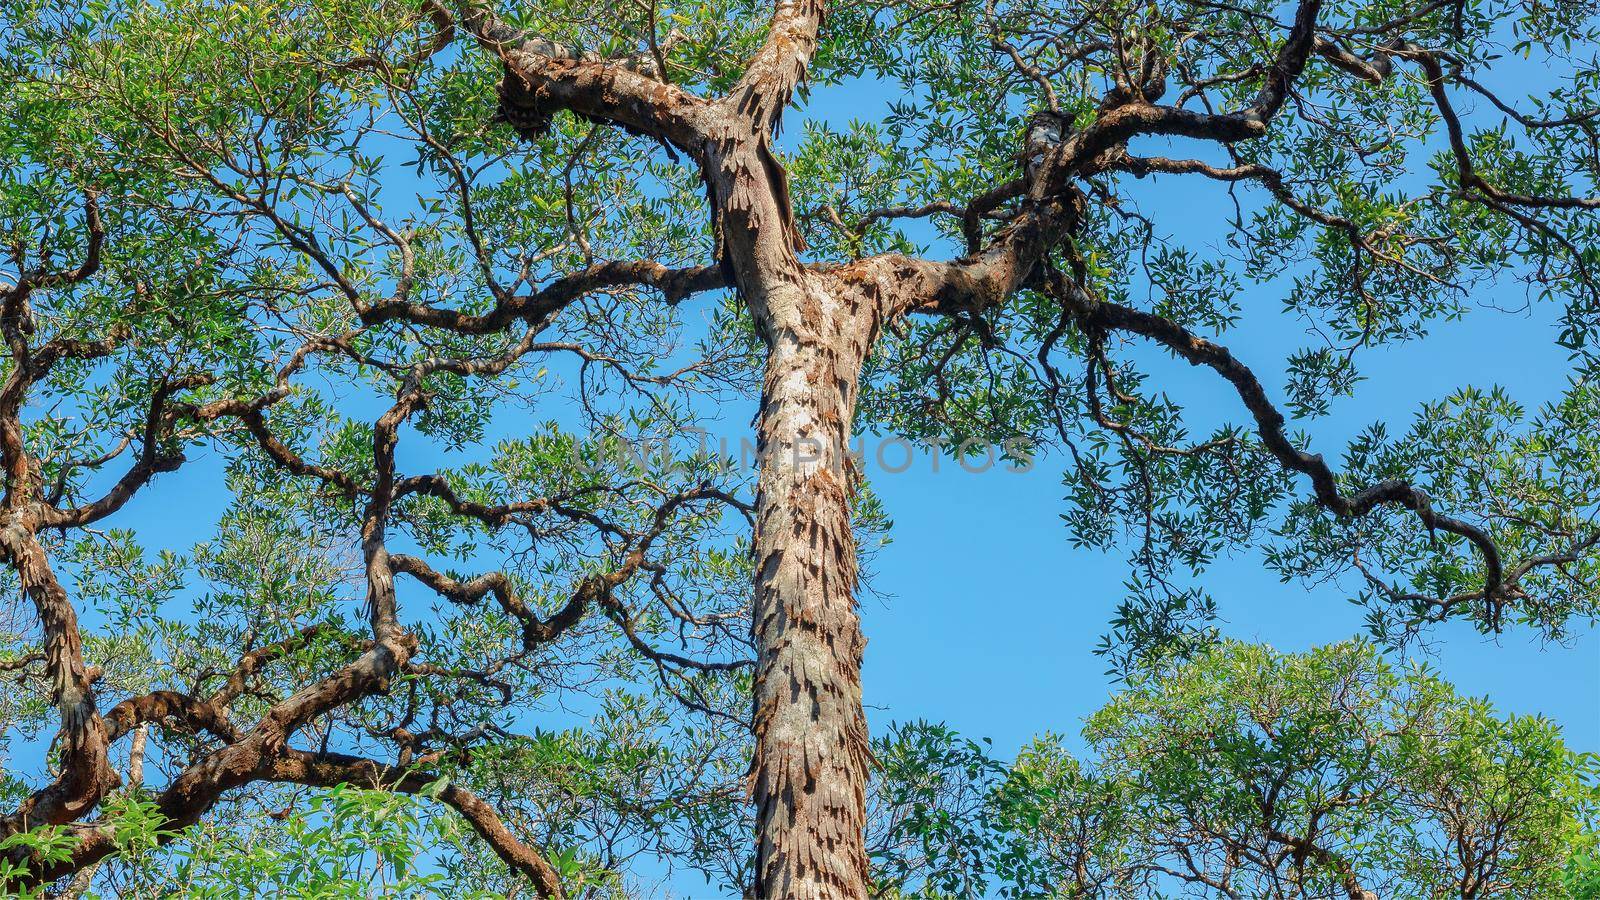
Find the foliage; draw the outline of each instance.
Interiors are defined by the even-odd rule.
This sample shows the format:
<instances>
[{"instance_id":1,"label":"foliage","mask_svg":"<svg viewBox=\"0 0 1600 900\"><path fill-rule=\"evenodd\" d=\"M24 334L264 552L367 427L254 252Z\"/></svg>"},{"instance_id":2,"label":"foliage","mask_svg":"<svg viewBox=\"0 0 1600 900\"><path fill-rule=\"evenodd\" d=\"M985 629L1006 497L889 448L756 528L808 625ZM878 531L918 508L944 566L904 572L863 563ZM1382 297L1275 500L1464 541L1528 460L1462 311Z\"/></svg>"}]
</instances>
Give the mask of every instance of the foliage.
<instances>
[{"instance_id":1,"label":"foliage","mask_svg":"<svg viewBox=\"0 0 1600 900\"><path fill-rule=\"evenodd\" d=\"M329 0L0 0L0 668L17 682L0 696L0 887L20 893L85 872L97 888L134 895L511 893L539 875L525 850L578 896L642 894L631 863L650 855L740 892L750 884L744 778L751 717L750 548L758 494L747 464L697 438L756 406L772 334L739 270L707 156L623 108L514 105L519 73L465 4ZM1153 893L1222 879L1238 894L1466 893L1600 892L1592 759L1570 754L1549 722L1495 711L1358 643L1289 656L1224 642L1204 571L1229 554L1256 554L1288 583L1332 583L1366 609L1373 639L1405 648L1446 620L1564 639L1600 615L1600 436L1597 19L1590 3L1537 0L942 3L840 0L782 98L789 127L754 156L781 192L782 257L808 278L861 270L933 273L874 324L853 429L969 448L1021 438L1060 471L1069 547L1127 552L1127 594L1100 649L1126 689L1089 723L1084 761L1048 735L1003 766L988 747L924 722L881 735L871 848L885 894ZM733 0L612 5L503 3L504 24L562 48L564 71L650 72L655 94L726 95L768 39L767 4ZM1567 389L1537 406L1492 385L1462 385L1400 424L1376 422L1336 454L1310 432L1360 395L1367 360L1385 348L1423 354L1443 328L1517 296L1557 326ZM1274 314L1310 335L1275 358L1244 361L1221 343ZM888 513L868 489L855 499L857 544L887 541ZM1128 109L1190 124L1090 142ZM1176 357L1227 391L1225 407L1171 375ZM129 735L150 725L149 778L133 785ZM1016 279L990 291L972 272L991 257Z\"/></svg>"},{"instance_id":2,"label":"foliage","mask_svg":"<svg viewBox=\"0 0 1600 900\"><path fill-rule=\"evenodd\" d=\"M1059 737L1046 736L1027 746L1009 766L997 762L988 748L926 723L901 728L886 739L879 791L893 813L878 851L884 889L904 896L970 896L988 890L1003 896L1138 896L1213 895L1319 897L1366 891L1382 896L1589 896L1600 771L1593 756L1569 751L1550 722L1534 716L1499 716L1486 701L1463 697L1425 668L1396 669L1365 643L1338 644L1287 655L1260 646L1224 643L1191 660L1136 679L1089 720L1084 733L1090 756L1076 760Z\"/></svg>"}]
</instances>

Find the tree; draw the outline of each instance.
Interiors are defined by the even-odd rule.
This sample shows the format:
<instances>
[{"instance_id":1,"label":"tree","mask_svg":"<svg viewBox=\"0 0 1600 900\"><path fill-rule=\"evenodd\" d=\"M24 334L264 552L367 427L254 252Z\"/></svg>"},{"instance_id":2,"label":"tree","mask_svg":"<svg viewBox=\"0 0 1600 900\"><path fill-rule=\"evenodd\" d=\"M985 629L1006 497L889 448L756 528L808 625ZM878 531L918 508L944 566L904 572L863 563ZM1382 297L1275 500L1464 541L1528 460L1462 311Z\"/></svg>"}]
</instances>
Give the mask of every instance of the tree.
<instances>
[{"instance_id":1,"label":"tree","mask_svg":"<svg viewBox=\"0 0 1600 900\"><path fill-rule=\"evenodd\" d=\"M1258 543L1287 578L1356 573L1378 637L1403 642L1440 619L1465 618L1492 632L1519 622L1555 635L1595 613L1596 405L1589 352L1594 321L1595 87L1593 15L1576 3L1456 2L905 4L778 2L765 25L748 3L645 5L598 20L577 4L191 3L117 6L10 0L5 87L5 225L14 260L0 314L11 366L0 400L8 525L0 545L40 623L45 698L59 717L59 778L21 798L7 829L80 822L113 792L111 747L142 722L182 722L188 758L156 797L161 816L184 827L247 782L436 784L441 753L504 743L505 718L561 679L527 659L605 629L578 659L598 678L644 679L730 731L689 751L720 760L743 717L729 712L750 674L757 843L751 892L764 897L865 894L868 737L861 704L857 529L879 524L846 449L852 434L878 428L956 447L1023 435L1068 455L1069 524L1081 544L1132 546L1132 590L1106 650L1127 670L1163 665L1203 645L1212 601L1187 580L1222 550ZM243 524L294 523L284 542L356 547L367 625L327 619L339 595L323 577L280 617L282 570L261 571L221 601L229 613L189 624L129 608L128 627L179 633L228 658L140 680L101 685L128 703L102 710L71 597L51 564L71 566L83 598L177 598L194 583L184 558L144 563L130 535L93 530L202 443L225 453ZM1566 397L1531 416L1499 392L1466 390L1425 411L1401 440L1376 427L1353 444L1341 473L1289 428L1354 389L1360 349L1419 337L1462 310L1464 291L1516 283L1565 304L1562 339L1580 368ZM581 425L606 434L684 434L702 393L760 384L754 502L740 500L737 474L708 454L650 470L600 460L554 423L440 473L405 474L402 439L461 450L497 433L493 405L539 401L548 357L567 357ZM1210 333L1232 327L1246 280L1275 289L1328 340L1288 355L1287 404ZM1192 439L1183 410L1118 352L1138 339L1219 377L1238 397L1248 423ZM904 89L880 126L812 127L791 153L774 136L806 86L838 84L863 71ZM1136 209L1149 178L1215 182L1217 227L1238 256L1196 253ZM546 894L560 892L556 871L460 785L439 795ZM1557 62L1557 84L1525 102L1493 87L1499 47ZM19 851L17 884L43 884L115 850L103 831L85 831L63 861ZM452 610L434 623L402 614L397 575L457 605L495 605L488 634ZM724 299L703 329L682 320L688 298L709 292ZM752 576L748 643L733 583ZM753 521L746 560L730 512ZM453 574L427 558L454 556L473 571ZM127 452L134 460L116 480L98 476Z\"/></svg>"},{"instance_id":2,"label":"tree","mask_svg":"<svg viewBox=\"0 0 1600 900\"><path fill-rule=\"evenodd\" d=\"M351 57L350 44L406 39L421 28L408 8L177 5L126 10L8 5L2 103L8 120L2 198L11 273L0 309L9 349L3 398L7 572L35 609L7 639L23 688L8 718L24 734L59 716L46 777L9 773L7 890L40 887L127 849L117 830L114 749L152 728L146 779L129 800L147 803L159 845L215 810L224 822L302 806L303 787L352 786L427 795L457 812L499 859L547 896L671 837L658 810L721 803L733 780L745 623L734 584L748 577L723 511L746 512L720 460L628 458L536 419L495 440L486 454L407 472L452 448L488 445L495 412L527 415L557 358L576 357L577 426L629 436L677 430L683 395L724 385L736 347L674 338L669 311L617 289L591 298L587 289L624 280L605 269L564 286L570 321L556 329L532 311L467 335L418 334L390 315L408 295L472 305L479 260L464 248L514 232L544 251L581 255L581 236L546 246L541 224L504 205L519 183L474 193L454 156L427 150L441 121L387 64ZM185 553L147 554L134 531L101 529L157 477L182 468L195 492L213 490L232 498L212 537ZM372 146L389 138L381 109L410 123L425 172L450 186L392 228L381 218ZM585 693L601 725L586 735L547 707ZM710 719L689 730L661 716L661 703L676 694ZM530 149L527 171L560 173L572 145ZM594 182L568 208L604 208L616 186ZM627 238L665 253L682 237L666 230ZM401 620L400 579L431 592ZM220 453L222 469L195 475L196 447ZM545 705L543 728L511 731ZM617 160L643 166L632 147L614 146ZM86 641L77 603L97 617ZM407 460L399 446L431 448Z\"/></svg>"},{"instance_id":3,"label":"tree","mask_svg":"<svg viewBox=\"0 0 1600 900\"><path fill-rule=\"evenodd\" d=\"M1498 717L1489 703L1461 696L1422 666L1396 671L1370 645L1350 642L1292 655L1226 641L1185 663L1139 677L1090 720L1084 732L1094 763L1076 761L1056 736L1040 737L1008 766L994 760L988 748L926 723L903 728L885 741L886 768L879 790L899 813L878 853L891 889L909 895L972 895L989 888L1005 896L1222 896L1226 897L1585 896L1579 878L1595 857L1596 773L1594 756L1569 752L1551 723L1537 717Z\"/></svg>"}]
</instances>

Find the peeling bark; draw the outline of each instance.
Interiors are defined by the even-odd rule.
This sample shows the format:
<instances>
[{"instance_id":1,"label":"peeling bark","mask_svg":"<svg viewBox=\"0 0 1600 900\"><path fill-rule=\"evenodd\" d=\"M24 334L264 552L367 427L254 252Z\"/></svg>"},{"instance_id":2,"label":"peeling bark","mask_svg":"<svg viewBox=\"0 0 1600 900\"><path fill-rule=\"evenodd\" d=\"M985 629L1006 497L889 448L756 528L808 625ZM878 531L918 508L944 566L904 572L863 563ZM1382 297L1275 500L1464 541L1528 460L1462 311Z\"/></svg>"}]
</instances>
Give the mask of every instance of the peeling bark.
<instances>
[{"instance_id":1,"label":"peeling bark","mask_svg":"<svg viewBox=\"0 0 1600 900\"><path fill-rule=\"evenodd\" d=\"M869 754L859 679L864 643L855 606L857 563L850 513L858 476L847 453L861 370L883 320L875 284L844 272L807 269L799 261L781 170L768 152L765 134L748 135L737 124L710 149L704 168L723 229L725 259L768 350L757 430L759 465L754 544L753 634L758 652L752 716L756 742L749 785L757 811L756 897L865 897L868 871L863 835Z\"/></svg>"},{"instance_id":2,"label":"peeling bark","mask_svg":"<svg viewBox=\"0 0 1600 900\"><path fill-rule=\"evenodd\" d=\"M751 785L757 809L757 895L764 897L864 897L868 863L863 844L868 747L860 679L864 643L855 606L857 563L850 514L858 477L847 451L860 371L876 329L876 310L852 306L833 280L813 273L766 294L770 346L757 435L761 458L755 542L754 634L760 651L755 688L755 753Z\"/></svg>"},{"instance_id":3,"label":"peeling bark","mask_svg":"<svg viewBox=\"0 0 1600 900\"><path fill-rule=\"evenodd\" d=\"M109 745L105 725L96 708L93 687L94 674L85 663L77 617L68 596L50 568L45 550L36 539L37 517L26 510L11 513L0 527L0 553L17 573L23 589L34 604L44 635L44 650L51 686L51 698L62 719L58 739L61 775L55 782L23 801L15 812L0 820L0 836L45 824L62 824L77 819L92 809L119 781L108 761Z\"/></svg>"}]
</instances>

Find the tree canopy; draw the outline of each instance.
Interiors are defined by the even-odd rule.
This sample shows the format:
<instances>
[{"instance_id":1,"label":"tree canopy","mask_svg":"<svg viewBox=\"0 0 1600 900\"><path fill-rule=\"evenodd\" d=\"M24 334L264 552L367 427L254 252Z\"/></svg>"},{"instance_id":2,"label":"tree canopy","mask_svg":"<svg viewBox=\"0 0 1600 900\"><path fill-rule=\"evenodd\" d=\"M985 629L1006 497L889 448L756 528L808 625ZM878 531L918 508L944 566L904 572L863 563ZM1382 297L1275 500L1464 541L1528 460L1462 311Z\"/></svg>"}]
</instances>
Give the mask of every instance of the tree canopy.
<instances>
[{"instance_id":1,"label":"tree canopy","mask_svg":"<svg viewBox=\"0 0 1600 900\"><path fill-rule=\"evenodd\" d=\"M1550 722L1536 717L1499 717L1487 702L1465 698L1423 667L1396 669L1365 643L1339 643L1298 655L1226 641L1158 674L1140 675L1088 721L1084 735L1093 756L1078 761L1053 734L1039 738L1007 766L989 748L924 722L900 727L882 746L883 868L889 889L906 895L1348 897L1586 896L1592 887L1597 789L1594 756L1571 754Z\"/></svg>"},{"instance_id":2,"label":"tree canopy","mask_svg":"<svg viewBox=\"0 0 1600 900\"><path fill-rule=\"evenodd\" d=\"M751 896L846 897L886 891L1163 895L1177 884L1225 896L1580 895L1594 886L1592 767L1539 718L1506 717L1380 655L1417 647L1441 621L1561 639L1591 626L1600 607L1600 398L1594 357L1600 318L1600 19L1577 0L1109 0L579 4L348 0L0 0L0 538L5 742L0 877L8 891L261 892L624 894L633 863L654 856ZM932 725L868 736L856 602L864 552L890 525L848 443L870 432L1047 461L1060 473L1067 548L1126 552L1129 586L1102 649L1125 689L1088 724L1084 762L1044 738L1010 765ZM1336 449L1316 433L1334 404L1359 402L1362 364L1376 348L1411 343L1416 354L1486 297L1559 320L1559 340L1533 365L1571 370L1563 395L1533 408L1493 385L1471 385ZM1370 640L1292 656L1221 641L1206 567L1248 549L1291 585L1335 582L1365 609ZM1266 315L1302 321L1307 339L1273 359L1243 359L1227 342ZM700 438L740 402L753 411L754 463ZM841 121L812 99L870 86L892 95L878 116ZM1209 379L1229 395L1227 410L1186 408L1172 379ZM1161 199L1178 182L1206 197L1179 228Z\"/></svg>"}]
</instances>

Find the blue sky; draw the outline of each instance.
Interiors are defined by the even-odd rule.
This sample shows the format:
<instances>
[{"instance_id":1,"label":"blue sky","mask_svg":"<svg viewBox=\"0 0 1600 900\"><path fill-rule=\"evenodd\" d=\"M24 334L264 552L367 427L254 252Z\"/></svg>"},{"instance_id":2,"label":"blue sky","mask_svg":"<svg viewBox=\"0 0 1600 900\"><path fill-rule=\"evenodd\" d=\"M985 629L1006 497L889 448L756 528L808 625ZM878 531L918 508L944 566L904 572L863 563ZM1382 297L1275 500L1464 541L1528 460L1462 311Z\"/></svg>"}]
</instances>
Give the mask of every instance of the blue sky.
<instances>
[{"instance_id":1,"label":"blue sky","mask_svg":"<svg viewBox=\"0 0 1600 900\"><path fill-rule=\"evenodd\" d=\"M996 470L974 476L947 461L936 475L924 459L903 474L875 476L872 484L895 522L894 539L876 558L877 586L893 597L863 600L864 627L869 639L864 684L874 726L892 719L926 718L945 721L970 736L991 736L1004 754L1045 729L1076 735L1082 717L1100 707L1113 687L1102 659L1091 653L1121 595L1127 569L1118 555L1071 549L1059 514L1064 508L1059 468L1046 461L1025 475ZM1377 418L1402 424L1421 401L1435 399L1464 383L1505 385L1526 402L1553 397L1565 382L1562 365L1530 366L1526 359L1561 359L1551 348L1554 328L1536 319L1492 316L1459 327L1428 349L1402 348L1369 365L1369 382L1314 430L1332 459L1344 436ZM1600 636L1584 626L1570 645L1548 644L1515 630L1494 641L1461 624L1435 629L1429 649L1416 651L1466 694L1488 696L1505 712L1546 714L1561 724L1576 749L1600 750ZM1283 585L1250 551L1215 565L1205 577L1229 635L1292 651L1349 637L1361 630L1361 613L1336 586ZM1271 336L1233 342L1238 355L1249 361L1254 344L1271 351ZM1200 381L1208 374L1191 370L1174 374ZM1509 337L1529 355L1506 351Z\"/></svg>"}]
</instances>

